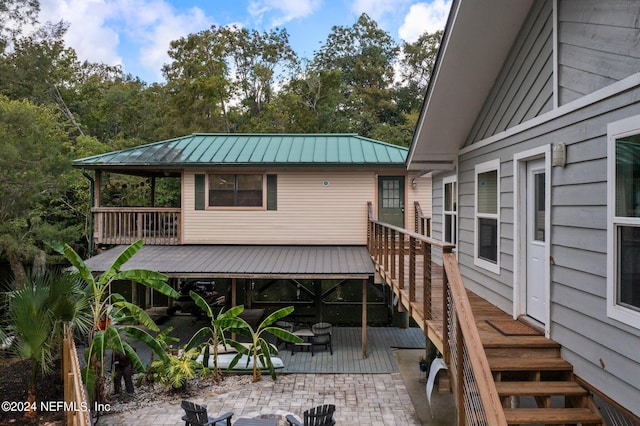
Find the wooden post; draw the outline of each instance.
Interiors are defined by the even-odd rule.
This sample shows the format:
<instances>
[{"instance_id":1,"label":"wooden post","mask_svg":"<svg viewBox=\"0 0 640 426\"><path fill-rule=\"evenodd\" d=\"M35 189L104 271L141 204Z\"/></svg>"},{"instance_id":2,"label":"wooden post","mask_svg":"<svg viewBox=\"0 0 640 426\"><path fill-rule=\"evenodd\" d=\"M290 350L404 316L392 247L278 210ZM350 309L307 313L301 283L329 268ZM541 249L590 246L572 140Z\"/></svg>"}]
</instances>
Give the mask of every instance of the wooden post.
<instances>
[{"instance_id":1,"label":"wooden post","mask_svg":"<svg viewBox=\"0 0 640 426\"><path fill-rule=\"evenodd\" d=\"M401 232L399 241L398 262L399 273L398 276L398 285L399 289L405 289L405 252L406 254L405 247L406 242L405 239L405 234Z\"/></svg>"},{"instance_id":2,"label":"wooden post","mask_svg":"<svg viewBox=\"0 0 640 426\"><path fill-rule=\"evenodd\" d=\"M456 314L456 319L453 325L455 330L456 350L456 358L454 361L456 364L456 380L455 391L456 403L458 414L458 425L462 426L466 424L466 411L464 401L464 389L465 385L464 380L464 344L461 327Z\"/></svg>"},{"instance_id":3,"label":"wooden post","mask_svg":"<svg viewBox=\"0 0 640 426\"><path fill-rule=\"evenodd\" d=\"M151 176L151 206L154 207L155 207L156 197L156 179L154 175L152 178Z\"/></svg>"},{"instance_id":4,"label":"wooden post","mask_svg":"<svg viewBox=\"0 0 640 426\"><path fill-rule=\"evenodd\" d=\"M93 207L100 207L101 191L102 172L100 170L96 170L95 172L94 183L94 203Z\"/></svg>"},{"instance_id":5,"label":"wooden post","mask_svg":"<svg viewBox=\"0 0 640 426\"><path fill-rule=\"evenodd\" d=\"M237 297L236 278L232 278L231 281L231 306L232 308L236 306L237 302ZM236 333L232 333L232 337L231 335L232 340L236 340Z\"/></svg>"},{"instance_id":6,"label":"wooden post","mask_svg":"<svg viewBox=\"0 0 640 426\"><path fill-rule=\"evenodd\" d=\"M415 248L416 244L416 241L414 237L410 236L409 239L409 300L411 303L416 301L415 291L416 289L416 252Z\"/></svg>"},{"instance_id":7,"label":"wooden post","mask_svg":"<svg viewBox=\"0 0 640 426\"><path fill-rule=\"evenodd\" d=\"M367 353L366 349L367 343L367 284L368 280L363 278L362 283L362 351L363 359L367 359Z\"/></svg>"},{"instance_id":8,"label":"wooden post","mask_svg":"<svg viewBox=\"0 0 640 426\"><path fill-rule=\"evenodd\" d=\"M313 281L314 287L314 303L316 314L316 322L323 322L322 307L322 281L317 279Z\"/></svg>"}]
</instances>

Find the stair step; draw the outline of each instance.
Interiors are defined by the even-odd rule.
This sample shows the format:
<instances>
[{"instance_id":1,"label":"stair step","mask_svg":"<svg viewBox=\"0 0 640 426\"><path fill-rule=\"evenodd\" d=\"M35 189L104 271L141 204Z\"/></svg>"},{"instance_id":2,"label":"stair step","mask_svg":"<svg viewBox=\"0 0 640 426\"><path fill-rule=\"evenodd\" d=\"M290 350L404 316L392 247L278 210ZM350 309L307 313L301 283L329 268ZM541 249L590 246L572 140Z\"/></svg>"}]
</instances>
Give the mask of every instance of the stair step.
<instances>
[{"instance_id":1,"label":"stair step","mask_svg":"<svg viewBox=\"0 0 640 426\"><path fill-rule=\"evenodd\" d=\"M561 358L537 357L490 357L488 360L490 367L492 371L537 371L541 370L552 371L572 371L572 365Z\"/></svg>"},{"instance_id":2,"label":"stair step","mask_svg":"<svg viewBox=\"0 0 640 426\"><path fill-rule=\"evenodd\" d=\"M576 423L597 425L603 423L603 419L599 415L592 412L587 408L522 408L512 409L506 408L504 411L506 420L509 425L531 424L543 424L547 425L554 424L560 425L569 423L572 424Z\"/></svg>"},{"instance_id":3,"label":"stair step","mask_svg":"<svg viewBox=\"0 0 640 426\"><path fill-rule=\"evenodd\" d=\"M511 382L495 382L497 391L500 396L553 396L557 395L574 396L584 396L588 395L588 391L575 382L569 381L542 381L538 382L532 381L515 381Z\"/></svg>"}]
</instances>

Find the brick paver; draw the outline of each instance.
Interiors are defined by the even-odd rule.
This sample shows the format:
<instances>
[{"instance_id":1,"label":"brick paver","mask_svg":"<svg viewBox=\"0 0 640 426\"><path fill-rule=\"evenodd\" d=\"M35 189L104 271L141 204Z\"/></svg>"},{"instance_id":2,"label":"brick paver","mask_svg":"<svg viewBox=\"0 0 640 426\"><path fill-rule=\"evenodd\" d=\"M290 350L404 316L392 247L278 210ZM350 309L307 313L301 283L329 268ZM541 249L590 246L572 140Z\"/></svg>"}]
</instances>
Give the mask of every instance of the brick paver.
<instances>
[{"instance_id":1,"label":"brick paver","mask_svg":"<svg viewBox=\"0 0 640 426\"><path fill-rule=\"evenodd\" d=\"M396 425L420 425L412 402L401 375L397 373L388 374L299 374L279 375L277 382L266 376L260 382L252 383L225 393L216 394L214 390L202 393L190 401L207 404L209 415L213 416L229 411L234 411L233 420L243 417L255 418L262 417L279 419L279 425L286 425L285 416L291 413L301 418L303 410L322 404L336 404L335 424L351 424L363 426ZM133 411L107 415L100 418L100 424L105 426L126 425L148 425L175 426L184 424L181 418L184 413L180 405L181 399L178 395L175 400L137 409Z\"/></svg>"}]
</instances>

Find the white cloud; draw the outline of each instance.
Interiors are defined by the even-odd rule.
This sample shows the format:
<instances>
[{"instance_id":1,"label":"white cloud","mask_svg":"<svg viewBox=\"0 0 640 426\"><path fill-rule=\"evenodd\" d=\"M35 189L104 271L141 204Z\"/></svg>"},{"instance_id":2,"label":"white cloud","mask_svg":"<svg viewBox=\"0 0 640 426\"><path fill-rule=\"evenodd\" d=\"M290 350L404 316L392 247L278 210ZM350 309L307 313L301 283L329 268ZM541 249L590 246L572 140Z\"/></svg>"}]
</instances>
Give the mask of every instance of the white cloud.
<instances>
[{"instance_id":1,"label":"white cloud","mask_svg":"<svg viewBox=\"0 0 640 426\"><path fill-rule=\"evenodd\" d=\"M402 24L398 30L399 37L408 42L414 42L425 32L432 33L444 29L451 5L451 0L434 0L430 3L419 3L412 5Z\"/></svg>"},{"instance_id":2,"label":"white cloud","mask_svg":"<svg viewBox=\"0 0 640 426\"><path fill-rule=\"evenodd\" d=\"M263 16L272 11L277 12L277 16L272 18L271 26L281 26L287 22L291 21L298 18L302 18L310 15L317 10L322 0L254 0L250 2L248 11L257 21L261 21Z\"/></svg>"},{"instance_id":3,"label":"white cloud","mask_svg":"<svg viewBox=\"0 0 640 426\"><path fill-rule=\"evenodd\" d=\"M63 20L70 24L65 40L67 45L75 49L80 60L86 60L114 65L123 65L124 72L129 72L132 67L154 75L153 80L161 80L161 66L169 60L167 53L170 41L209 27L211 23L202 10L196 7L180 12L164 0L41 0L40 22L49 21L56 22ZM122 37L128 38L128 43L133 51L126 52L122 51ZM123 56L127 57L128 64L123 60ZM131 61L137 61L136 67Z\"/></svg>"},{"instance_id":4,"label":"white cloud","mask_svg":"<svg viewBox=\"0 0 640 426\"><path fill-rule=\"evenodd\" d=\"M119 36L117 31L105 25L105 21L111 17L111 11L103 1L95 0L42 0L40 18L41 24L47 21L56 22L63 20L71 25L65 36L67 46L73 47L81 60L86 59L93 62L101 62L111 65L122 65L123 61L117 51Z\"/></svg>"},{"instance_id":5,"label":"white cloud","mask_svg":"<svg viewBox=\"0 0 640 426\"><path fill-rule=\"evenodd\" d=\"M384 19L386 15L394 14L403 9L404 5L407 1L405 0L355 0L352 5L352 9L354 13L359 16L360 14L365 13L375 21L379 21Z\"/></svg>"}]
</instances>

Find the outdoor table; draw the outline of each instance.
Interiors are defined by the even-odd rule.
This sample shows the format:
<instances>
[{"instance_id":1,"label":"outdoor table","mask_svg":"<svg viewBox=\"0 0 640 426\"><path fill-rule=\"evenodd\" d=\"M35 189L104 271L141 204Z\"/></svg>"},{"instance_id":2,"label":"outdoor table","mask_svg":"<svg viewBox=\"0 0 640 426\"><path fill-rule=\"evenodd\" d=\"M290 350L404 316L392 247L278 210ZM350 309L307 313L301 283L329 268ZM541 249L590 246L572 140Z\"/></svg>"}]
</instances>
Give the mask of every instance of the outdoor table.
<instances>
[{"instance_id":1,"label":"outdoor table","mask_svg":"<svg viewBox=\"0 0 640 426\"><path fill-rule=\"evenodd\" d=\"M308 349L311 345L311 339L315 334L309 329L302 329L294 332L293 334L305 340L301 343L296 343L292 348L292 356L297 348L301 350L306 348Z\"/></svg>"},{"instance_id":2,"label":"outdoor table","mask_svg":"<svg viewBox=\"0 0 640 426\"><path fill-rule=\"evenodd\" d=\"M240 418L234 422L234 426L277 426L277 420L273 419L265 419L255 418L257 419L249 418Z\"/></svg>"}]
</instances>

